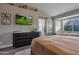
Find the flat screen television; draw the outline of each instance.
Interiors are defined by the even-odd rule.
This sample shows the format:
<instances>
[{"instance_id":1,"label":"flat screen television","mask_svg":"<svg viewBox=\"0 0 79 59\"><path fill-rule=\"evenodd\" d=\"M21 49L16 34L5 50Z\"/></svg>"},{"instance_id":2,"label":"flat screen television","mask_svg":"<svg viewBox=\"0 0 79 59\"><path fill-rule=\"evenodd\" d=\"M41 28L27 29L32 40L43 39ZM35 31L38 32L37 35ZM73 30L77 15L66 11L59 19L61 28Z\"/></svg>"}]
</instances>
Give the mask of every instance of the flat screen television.
<instances>
[{"instance_id":1,"label":"flat screen television","mask_svg":"<svg viewBox=\"0 0 79 59\"><path fill-rule=\"evenodd\" d=\"M32 25L32 16L26 16L16 15L16 24L25 25Z\"/></svg>"}]
</instances>

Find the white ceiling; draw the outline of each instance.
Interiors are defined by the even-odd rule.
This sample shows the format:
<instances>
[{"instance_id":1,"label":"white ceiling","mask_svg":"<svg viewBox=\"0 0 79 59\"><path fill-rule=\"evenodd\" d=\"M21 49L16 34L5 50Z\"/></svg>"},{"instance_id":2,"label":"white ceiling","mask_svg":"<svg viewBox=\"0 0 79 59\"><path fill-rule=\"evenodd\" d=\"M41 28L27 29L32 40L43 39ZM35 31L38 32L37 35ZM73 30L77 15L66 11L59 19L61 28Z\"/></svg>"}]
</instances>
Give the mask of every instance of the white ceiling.
<instances>
[{"instance_id":1,"label":"white ceiling","mask_svg":"<svg viewBox=\"0 0 79 59\"><path fill-rule=\"evenodd\" d=\"M56 16L60 14L74 10L79 8L79 3L28 3L28 5L35 7L42 11L46 13L50 16Z\"/></svg>"}]
</instances>

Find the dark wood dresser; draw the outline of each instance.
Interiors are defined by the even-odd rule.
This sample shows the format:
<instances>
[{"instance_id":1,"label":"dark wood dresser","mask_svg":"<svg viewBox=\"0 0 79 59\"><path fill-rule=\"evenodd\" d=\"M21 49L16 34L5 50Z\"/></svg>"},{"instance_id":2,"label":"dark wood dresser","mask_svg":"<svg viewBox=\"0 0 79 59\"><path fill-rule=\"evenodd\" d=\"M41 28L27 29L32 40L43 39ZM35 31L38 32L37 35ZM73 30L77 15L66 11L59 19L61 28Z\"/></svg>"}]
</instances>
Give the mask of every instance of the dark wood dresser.
<instances>
[{"instance_id":1,"label":"dark wood dresser","mask_svg":"<svg viewBox=\"0 0 79 59\"><path fill-rule=\"evenodd\" d=\"M13 47L15 48L27 45L30 45L33 38L39 37L39 35L40 37L39 32L23 32L21 33L13 33Z\"/></svg>"}]
</instances>

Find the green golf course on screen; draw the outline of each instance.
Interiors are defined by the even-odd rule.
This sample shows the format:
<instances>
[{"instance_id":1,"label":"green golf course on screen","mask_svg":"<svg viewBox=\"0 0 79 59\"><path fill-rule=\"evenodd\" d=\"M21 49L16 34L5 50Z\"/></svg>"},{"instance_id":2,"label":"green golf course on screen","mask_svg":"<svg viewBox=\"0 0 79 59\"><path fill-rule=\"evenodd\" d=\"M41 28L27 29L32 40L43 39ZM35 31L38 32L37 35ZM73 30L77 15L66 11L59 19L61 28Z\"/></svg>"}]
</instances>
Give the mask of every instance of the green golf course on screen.
<instances>
[{"instance_id":1,"label":"green golf course on screen","mask_svg":"<svg viewBox=\"0 0 79 59\"><path fill-rule=\"evenodd\" d=\"M16 15L16 24L25 25L31 25L32 23L32 16L26 16Z\"/></svg>"}]
</instances>

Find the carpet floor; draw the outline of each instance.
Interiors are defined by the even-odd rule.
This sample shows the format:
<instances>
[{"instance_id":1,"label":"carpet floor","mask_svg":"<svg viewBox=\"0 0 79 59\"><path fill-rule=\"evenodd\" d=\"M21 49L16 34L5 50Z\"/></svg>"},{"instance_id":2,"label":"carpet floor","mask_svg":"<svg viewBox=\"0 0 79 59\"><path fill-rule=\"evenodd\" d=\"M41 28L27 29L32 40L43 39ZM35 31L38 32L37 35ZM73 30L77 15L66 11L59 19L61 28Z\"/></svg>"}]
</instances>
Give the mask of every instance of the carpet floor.
<instances>
[{"instance_id":1,"label":"carpet floor","mask_svg":"<svg viewBox=\"0 0 79 59\"><path fill-rule=\"evenodd\" d=\"M6 48L0 49L0 55L30 55L31 53L31 46L30 45L28 46L24 46L17 48L10 47Z\"/></svg>"},{"instance_id":2,"label":"carpet floor","mask_svg":"<svg viewBox=\"0 0 79 59\"><path fill-rule=\"evenodd\" d=\"M26 49L21 51L16 52L15 55L31 55L31 48Z\"/></svg>"}]
</instances>

